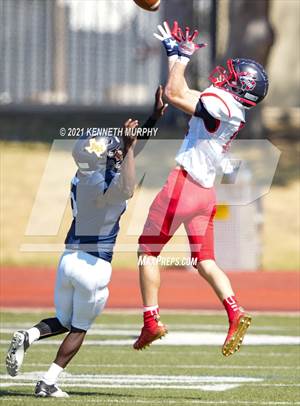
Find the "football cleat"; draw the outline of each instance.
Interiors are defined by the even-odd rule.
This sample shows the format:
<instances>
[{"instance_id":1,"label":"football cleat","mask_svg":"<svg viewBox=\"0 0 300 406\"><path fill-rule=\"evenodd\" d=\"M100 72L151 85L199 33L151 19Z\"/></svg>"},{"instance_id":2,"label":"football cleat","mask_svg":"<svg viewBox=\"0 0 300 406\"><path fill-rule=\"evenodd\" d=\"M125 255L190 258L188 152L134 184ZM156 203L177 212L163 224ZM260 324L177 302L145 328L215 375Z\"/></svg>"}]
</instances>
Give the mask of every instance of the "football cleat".
<instances>
[{"instance_id":1,"label":"football cleat","mask_svg":"<svg viewBox=\"0 0 300 406\"><path fill-rule=\"evenodd\" d=\"M238 315L233 320L230 324L228 334L222 348L222 354L227 357L233 354L239 350L247 330L251 323L251 316L243 312L239 311Z\"/></svg>"},{"instance_id":2,"label":"football cleat","mask_svg":"<svg viewBox=\"0 0 300 406\"><path fill-rule=\"evenodd\" d=\"M7 371L10 376L16 376L19 372L20 369L23 362L24 357L25 353L29 346L29 337L27 331L16 331L13 335L10 346L7 353L6 360L6 365Z\"/></svg>"},{"instance_id":3,"label":"football cleat","mask_svg":"<svg viewBox=\"0 0 300 406\"><path fill-rule=\"evenodd\" d=\"M167 327L162 323L159 320L159 316L157 316L157 325L155 329L153 330L154 329L149 330L144 326L141 331L140 335L136 341L133 345L133 348L137 350L141 350L147 347L154 341L158 339L160 339L168 333Z\"/></svg>"},{"instance_id":4,"label":"football cleat","mask_svg":"<svg viewBox=\"0 0 300 406\"><path fill-rule=\"evenodd\" d=\"M53 384L54 385L49 385L42 381L43 380L37 382L34 393L36 397L41 397L45 398L46 397L65 398L69 397L69 395L65 392L63 392L60 388Z\"/></svg>"}]
</instances>

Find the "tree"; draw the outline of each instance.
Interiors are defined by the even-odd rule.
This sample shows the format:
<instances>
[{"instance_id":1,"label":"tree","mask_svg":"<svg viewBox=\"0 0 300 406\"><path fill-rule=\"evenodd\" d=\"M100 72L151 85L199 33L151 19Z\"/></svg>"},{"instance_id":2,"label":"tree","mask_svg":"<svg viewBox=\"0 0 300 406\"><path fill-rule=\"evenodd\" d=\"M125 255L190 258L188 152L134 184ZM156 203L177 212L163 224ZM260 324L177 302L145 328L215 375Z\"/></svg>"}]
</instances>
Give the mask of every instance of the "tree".
<instances>
[{"instance_id":1,"label":"tree","mask_svg":"<svg viewBox=\"0 0 300 406\"><path fill-rule=\"evenodd\" d=\"M274 33L269 18L270 0L230 0L229 7L229 16L230 28L226 58L230 57L234 58L237 57L254 59L265 67L267 66L269 54L274 41ZM262 105L258 106L248 112L248 121L247 125L241 134L243 138L263 138L265 132L263 127L262 118Z\"/></svg>"},{"instance_id":2,"label":"tree","mask_svg":"<svg viewBox=\"0 0 300 406\"><path fill-rule=\"evenodd\" d=\"M179 26L183 28L189 25L191 28L196 27L197 23L197 16L195 12L194 4L193 0L184 1L180 0L173 0L169 1L164 1L163 6L164 19L172 23L176 20L179 24ZM192 60L187 74L188 79L191 85L195 85L196 71L196 64L194 60ZM166 79L167 73L167 65L163 63L162 70L162 77Z\"/></svg>"}]
</instances>

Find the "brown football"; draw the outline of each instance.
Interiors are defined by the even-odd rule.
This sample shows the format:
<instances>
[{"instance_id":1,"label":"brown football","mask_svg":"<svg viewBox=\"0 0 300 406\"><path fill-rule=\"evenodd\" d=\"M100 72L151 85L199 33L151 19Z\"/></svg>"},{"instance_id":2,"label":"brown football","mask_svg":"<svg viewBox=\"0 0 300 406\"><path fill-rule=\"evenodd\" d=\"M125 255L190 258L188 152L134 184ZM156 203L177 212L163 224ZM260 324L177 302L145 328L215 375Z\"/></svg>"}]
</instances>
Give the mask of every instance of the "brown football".
<instances>
[{"instance_id":1,"label":"brown football","mask_svg":"<svg viewBox=\"0 0 300 406\"><path fill-rule=\"evenodd\" d=\"M148 11L157 11L159 8L160 4L160 0L134 0L135 3L142 8Z\"/></svg>"}]
</instances>

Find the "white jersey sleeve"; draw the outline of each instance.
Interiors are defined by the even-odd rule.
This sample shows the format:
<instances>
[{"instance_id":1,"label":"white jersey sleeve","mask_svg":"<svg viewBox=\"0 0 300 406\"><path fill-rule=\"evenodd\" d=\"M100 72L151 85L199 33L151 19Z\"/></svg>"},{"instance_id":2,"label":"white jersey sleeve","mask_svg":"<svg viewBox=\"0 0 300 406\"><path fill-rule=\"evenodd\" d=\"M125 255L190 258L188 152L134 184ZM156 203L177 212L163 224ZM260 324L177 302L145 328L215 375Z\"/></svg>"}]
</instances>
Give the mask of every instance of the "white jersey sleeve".
<instances>
[{"instance_id":1,"label":"white jersey sleeve","mask_svg":"<svg viewBox=\"0 0 300 406\"><path fill-rule=\"evenodd\" d=\"M244 106L234 99L230 93L223 89L216 88L212 86L204 90L200 95L200 99L205 110L202 115L198 112L197 107L195 114L191 119L189 123L189 130L176 157L176 162L184 168L194 180L204 187L209 188L213 186L217 171L220 169L225 173L229 173L233 170L230 160L226 157L228 149L245 122L245 111ZM215 126L211 127L206 119L208 114L216 120Z\"/></svg>"},{"instance_id":2,"label":"white jersey sleeve","mask_svg":"<svg viewBox=\"0 0 300 406\"><path fill-rule=\"evenodd\" d=\"M205 108L210 115L217 119L221 121L232 122L238 121L240 122L245 120L244 116L243 111L237 103L230 93L228 93L222 89L214 88L216 87L211 86L201 93L200 98Z\"/></svg>"}]
</instances>

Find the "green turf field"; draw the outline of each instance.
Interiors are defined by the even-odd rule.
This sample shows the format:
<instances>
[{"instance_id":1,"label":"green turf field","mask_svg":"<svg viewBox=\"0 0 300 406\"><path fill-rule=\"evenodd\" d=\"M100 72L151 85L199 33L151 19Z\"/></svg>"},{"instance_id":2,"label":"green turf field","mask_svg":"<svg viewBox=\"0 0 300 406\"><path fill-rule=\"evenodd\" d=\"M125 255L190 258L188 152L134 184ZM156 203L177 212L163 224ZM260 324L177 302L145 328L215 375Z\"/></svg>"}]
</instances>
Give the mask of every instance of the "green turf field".
<instances>
[{"instance_id":1,"label":"green turf field","mask_svg":"<svg viewBox=\"0 0 300 406\"><path fill-rule=\"evenodd\" d=\"M256 315L248 336L248 344L243 346L240 352L229 358L225 358L221 355L219 343L224 339L226 328L226 318L220 315L198 314L165 314L163 321L169 325L169 336L145 351L135 352L130 348L139 329L141 318L136 314L106 312L100 317L87 337L85 345L61 377L59 385L72 396L67 399L35 399L32 394L36 381L51 363L56 352L59 337L37 343L30 348L26 356L22 371L15 379L7 376L3 362L11 335L15 329L29 327L48 315L47 313L1 313L1 380L2 402L6 405L31 405L51 402L56 404L79 405L120 405L124 406L141 405L170 405L174 406L193 405L287 405L300 404L300 358L299 341L299 317L287 315L276 316Z\"/></svg>"}]
</instances>

